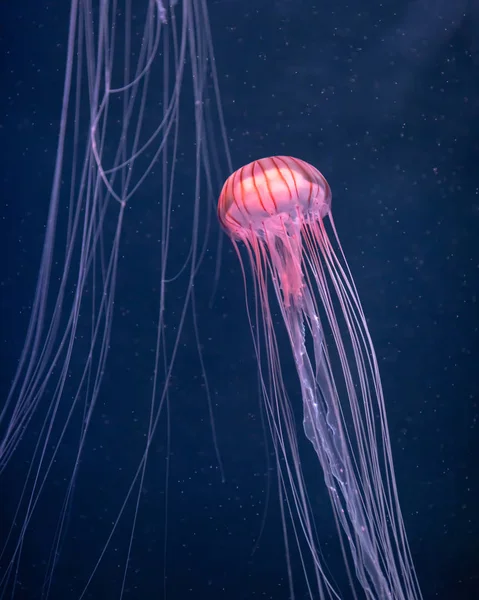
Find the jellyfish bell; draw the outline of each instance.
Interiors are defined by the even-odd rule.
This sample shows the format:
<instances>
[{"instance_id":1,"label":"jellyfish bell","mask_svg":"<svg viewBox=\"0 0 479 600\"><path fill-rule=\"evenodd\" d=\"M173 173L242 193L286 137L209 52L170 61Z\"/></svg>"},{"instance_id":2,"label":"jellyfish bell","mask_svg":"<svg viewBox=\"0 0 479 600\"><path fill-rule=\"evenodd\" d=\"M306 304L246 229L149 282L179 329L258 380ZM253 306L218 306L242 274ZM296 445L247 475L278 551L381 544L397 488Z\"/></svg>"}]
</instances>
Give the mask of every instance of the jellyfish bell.
<instances>
[{"instance_id":1,"label":"jellyfish bell","mask_svg":"<svg viewBox=\"0 0 479 600\"><path fill-rule=\"evenodd\" d=\"M304 566L304 548L299 540L298 531L303 532L306 547L310 553L319 594L309 592L311 597L339 597L326 572L317 542L314 512L303 474L291 405L284 379L282 352L276 336L277 323L273 319L272 303L275 295L287 331L301 389L304 431L319 459L338 530L350 587L356 599L358 589L350 574L354 571L366 598L409 600L421 598L399 505L383 394L375 352L359 297L338 237L331 212L331 191L323 175L308 163L292 157L276 156L255 161L233 173L224 184L218 203L218 219L234 243L240 260L242 254L236 242L244 242L254 277L254 311L247 306L260 373L261 389L276 452L280 485L289 509L282 512L284 531L292 527L310 591L311 581ZM285 523L286 513L300 525ZM285 542L290 573L289 543ZM270 282L276 292L272 298L269 292ZM293 598L293 581L290 575L291 594Z\"/></svg>"},{"instance_id":2,"label":"jellyfish bell","mask_svg":"<svg viewBox=\"0 0 479 600\"><path fill-rule=\"evenodd\" d=\"M273 263L280 279L285 303L289 305L292 299L298 300L303 286L302 279L298 272L301 249L301 230L304 226L323 219L331 212L331 190L325 178L316 168L306 162L296 158L284 156L275 156L254 161L232 174L224 184L218 204L218 216L223 227L232 238L251 243L255 249L255 235L266 241ZM288 253L280 250L285 247L289 249Z\"/></svg>"},{"instance_id":3,"label":"jellyfish bell","mask_svg":"<svg viewBox=\"0 0 479 600\"><path fill-rule=\"evenodd\" d=\"M299 159L285 156L275 156L254 161L235 172L228 178L223 187L218 204L218 213L220 221L229 234L240 239L244 236L244 230L250 227L254 230L260 231L268 226L268 217L285 216L294 221L302 218L303 215L316 215L323 219L331 210L331 191L325 178L315 167Z\"/></svg>"}]
</instances>

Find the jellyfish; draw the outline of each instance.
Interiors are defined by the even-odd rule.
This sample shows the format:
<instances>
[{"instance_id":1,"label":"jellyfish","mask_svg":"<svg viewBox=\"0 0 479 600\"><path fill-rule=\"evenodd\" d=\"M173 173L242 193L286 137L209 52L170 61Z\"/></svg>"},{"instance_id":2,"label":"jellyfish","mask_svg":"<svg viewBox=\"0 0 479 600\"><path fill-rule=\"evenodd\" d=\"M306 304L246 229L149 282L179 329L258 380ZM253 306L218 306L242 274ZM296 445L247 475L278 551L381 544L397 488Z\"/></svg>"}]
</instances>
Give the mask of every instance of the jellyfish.
<instances>
[{"instance_id":1,"label":"jellyfish","mask_svg":"<svg viewBox=\"0 0 479 600\"><path fill-rule=\"evenodd\" d=\"M331 190L324 176L306 161L287 156L274 156L257 160L237 170L225 182L218 201L219 221L233 243L238 256L242 261L241 245L245 248L254 278L253 307L247 301L248 315L259 365L261 387L275 448L284 460L278 460L279 474L289 507L294 506L300 526L294 529L297 541L301 530L314 565L318 589L311 597L340 597L326 569L316 542L312 503L307 494L288 390L282 367L284 361L278 340L275 313L279 310L287 333L301 390L304 434L311 443L319 461L336 522L351 589L356 598L357 581L368 599L417 600L421 594L414 568L399 504L383 393L377 359L360 299L340 242L331 212ZM247 298L248 288L245 268L241 262Z\"/></svg>"},{"instance_id":2,"label":"jellyfish","mask_svg":"<svg viewBox=\"0 0 479 600\"><path fill-rule=\"evenodd\" d=\"M195 292L193 283L205 253L214 220L215 197L228 154L206 0L70 0L67 26L54 33L63 44L64 79L50 68L51 88L45 87L49 102L59 108L56 160L52 162L51 197L30 199L47 207L43 251L39 251L39 271L23 346L8 396L0 407L0 488L9 492L2 504L0 555L0 597L81 597L114 586L121 598L135 573L127 568L134 548L135 526L144 489L148 453L156 430L163 446L168 453L167 411L171 377ZM122 577L110 585L99 576L120 535ZM67 558L77 539L88 531L87 553L77 551L73 562ZM116 413L128 413L131 426L127 433L114 426ZM114 494L101 481L122 470L125 476L109 484ZM116 505L106 522L101 515L109 498ZM165 301L171 287L177 300L173 309ZM148 340L148 352L138 352L138 339ZM134 315L149 314L147 328ZM157 467L167 490L167 470ZM113 380L121 381L121 395L112 384ZM61 579L68 573L68 592ZM121 452L126 437L129 452Z\"/></svg>"}]
</instances>

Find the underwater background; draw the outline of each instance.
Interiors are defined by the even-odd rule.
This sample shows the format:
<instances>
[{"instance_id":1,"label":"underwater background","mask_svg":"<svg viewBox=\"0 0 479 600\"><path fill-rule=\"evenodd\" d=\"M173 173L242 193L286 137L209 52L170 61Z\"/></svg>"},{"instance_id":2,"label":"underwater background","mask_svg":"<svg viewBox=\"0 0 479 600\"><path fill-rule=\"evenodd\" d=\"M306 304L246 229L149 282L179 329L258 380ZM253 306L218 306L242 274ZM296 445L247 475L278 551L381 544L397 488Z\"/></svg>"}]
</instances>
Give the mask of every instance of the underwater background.
<instances>
[{"instance_id":1,"label":"underwater background","mask_svg":"<svg viewBox=\"0 0 479 600\"><path fill-rule=\"evenodd\" d=\"M479 304L479 4L473 1L251 0L211 0L208 5L226 126L234 169L264 155L285 154L300 157L320 169L332 188L334 217L369 323L382 374L400 500L413 558L425 600L473 600L479 598L479 407ZM207 252L195 282L196 308L203 357L212 399L212 412L225 479L221 478L191 314L184 329L170 387L169 421L171 446L166 448L166 423L161 426L151 451L124 598L178 598L239 599L289 597L273 450L264 430L257 387L256 362L246 316L242 272L229 240L223 240L219 278L214 295L219 229L214 221ZM69 14L69 2L25 0L0 4L0 96L1 392L7 394L25 338L43 241L57 142ZM159 266L155 234L160 218L154 176L132 197L125 219L112 341L98 413L83 459L68 530L49 599L77 599L97 557L144 443L156 331ZM42 564L49 556L48 530L55 499L43 496L34 530L23 550L22 575L15 599L41 599ZM118 599L133 506L115 533L110 551L85 598ZM301 441L311 500L317 503L323 553L328 560L328 540L337 536L314 451ZM180 178L173 259L180 269L188 252L190 223L181 224L181 208L194 186L194 170L186 158L178 164ZM15 470L0 482L0 537L6 533L14 512ZM36 438L25 438L16 460L25 460ZM174 285L166 297L172 311L181 298ZM165 529L165 468L169 466L168 515ZM181 143L195 138L184 122ZM71 459L68 438L58 461ZM296 382L293 364L284 379ZM155 118L155 107L147 107L146 120ZM296 598L307 597L299 584Z\"/></svg>"}]
</instances>

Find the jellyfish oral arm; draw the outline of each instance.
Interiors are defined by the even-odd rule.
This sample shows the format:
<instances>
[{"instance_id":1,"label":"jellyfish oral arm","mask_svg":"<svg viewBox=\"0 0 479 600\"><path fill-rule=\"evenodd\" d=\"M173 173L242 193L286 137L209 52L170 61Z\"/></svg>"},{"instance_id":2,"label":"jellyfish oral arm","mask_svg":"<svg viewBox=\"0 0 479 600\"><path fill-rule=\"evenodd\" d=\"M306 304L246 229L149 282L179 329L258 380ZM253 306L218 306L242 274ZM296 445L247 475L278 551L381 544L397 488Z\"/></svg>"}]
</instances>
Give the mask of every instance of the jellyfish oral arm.
<instances>
[{"instance_id":1,"label":"jellyfish oral arm","mask_svg":"<svg viewBox=\"0 0 479 600\"><path fill-rule=\"evenodd\" d=\"M329 369L321 324L310 295L306 288L301 308L295 305L285 308L285 320L293 352L301 387L304 414L303 423L305 434L312 444L322 466L325 480L336 516L348 540L356 571L365 591L373 598L387 598L392 597L389 586L382 571L377 550L370 533L371 524L366 518L354 468L350 457L338 411L338 396ZM306 333L305 320L312 335L315 358L315 370L314 370L306 348Z\"/></svg>"}]
</instances>

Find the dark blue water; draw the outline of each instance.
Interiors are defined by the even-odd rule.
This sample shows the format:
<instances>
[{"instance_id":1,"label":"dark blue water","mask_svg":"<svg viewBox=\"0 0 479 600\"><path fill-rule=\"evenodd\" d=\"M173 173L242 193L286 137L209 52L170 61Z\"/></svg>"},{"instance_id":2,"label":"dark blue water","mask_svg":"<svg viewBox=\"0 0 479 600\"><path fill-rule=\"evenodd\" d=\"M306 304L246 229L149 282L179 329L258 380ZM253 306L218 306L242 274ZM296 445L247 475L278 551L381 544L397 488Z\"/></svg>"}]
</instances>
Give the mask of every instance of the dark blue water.
<instances>
[{"instance_id":1,"label":"dark blue water","mask_svg":"<svg viewBox=\"0 0 479 600\"><path fill-rule=\"evenodd\" d=\"M413 557L425 599L464 600L479 598L478 360L479 196L479 5L475 2L301 0L217 1L208 3L225 117L235 169L255 158L279 153L297 156L319 167L332 186L334 217L362 299L382 371L400 499ZM125 598L163 598L163 572L166 565L168 599L289 598L272 451L261 422L253 349L245 315L242 280L237 258L225 241L219 283L212 309L209 305L216 261L216 232L196 284L202 349L213 400L213 412L226 481L221 481L191 318L187 322L171 386L171 439L167 553L165 561L165 422L154 444L143 492ZM7 392L25 336L42 245L58 134L68 18L68 2L2 2L0 9L0 66L1 338L2 395ZM77 598L97 556L142 447L148 409L157 308L157 249L151 242L157 216L149 200L158 191L150 180L127 212L117 305L119 311L96 425L92 428L51 599ZM40 599L43 565L49 554L48 532L55 520L49 495L41 501L35 527L24 548L20 584L14 598ZM133 507L129 508L86 598L118 598ZM3 536L16 502L9 492L19 483L12 472L0 489ZM325 557L336 534L326 504L323 517L318 514ZM320 473L310 490L312 501L325 502ZM315 473L315 455L305 444L304 472ZM27 460L34 434L24 441L17 461ZM193 172L183 165L183 187L193 186ZM300 584L297 598L305 597Z\"/></svg>"}]
</instances>

